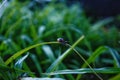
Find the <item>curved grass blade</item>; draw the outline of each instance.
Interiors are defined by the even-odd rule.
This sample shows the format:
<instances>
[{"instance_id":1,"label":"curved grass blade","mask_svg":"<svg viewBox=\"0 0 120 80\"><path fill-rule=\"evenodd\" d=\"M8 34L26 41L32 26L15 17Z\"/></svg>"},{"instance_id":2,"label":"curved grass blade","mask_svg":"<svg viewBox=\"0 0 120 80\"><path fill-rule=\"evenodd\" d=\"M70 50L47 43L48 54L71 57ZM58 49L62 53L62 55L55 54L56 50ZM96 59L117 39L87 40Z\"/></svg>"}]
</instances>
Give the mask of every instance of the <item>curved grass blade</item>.
<instances>
[{"instance_id":1,"label":"curved grass blade","mask_svg":"<svg viewBox=\"0 0 120 80\"><path fill-rule=\"evenodd\" d=\"M52 75L65 74L82 74L89 73L93 73L93 71L89 68L82 68L82 69L68 70L63 70L55 71L51 73L44 73L42 74L48 75ZM97 73L110 74L116 73L120 73L120 68L93 68L93 70Z\"/></svg>"},{"instance_id":2,"label":"curved grass blade","mask_svg":"<svg viewBox=\"0 0 120 80\"><path fill-rule=\"evenodd\" d=\"M46 72L50 72L54 71L57 67L67 55L71 54L70 53L76 45L80 43L82 39L83 41L84 37L85 36L81 36L70 48L66 51L54 62L53 61L53 65L52 63L51 65L47 70Z\"/></svg>"},{"instance_id":3,"label":"curved grass blade","mask_svg":"<svg viewBox=\"0 0 120 80\"><path fill-rule=\"evenodd\" d=\"M18 57L27 51L31 49L42 45L49 44L57 44L59 42L42 42L44 43L39 43L28 47L24 49L19 51L12 56L6 60L5 64L8 65L9 64Z\"/></svg>"}]
</instances>

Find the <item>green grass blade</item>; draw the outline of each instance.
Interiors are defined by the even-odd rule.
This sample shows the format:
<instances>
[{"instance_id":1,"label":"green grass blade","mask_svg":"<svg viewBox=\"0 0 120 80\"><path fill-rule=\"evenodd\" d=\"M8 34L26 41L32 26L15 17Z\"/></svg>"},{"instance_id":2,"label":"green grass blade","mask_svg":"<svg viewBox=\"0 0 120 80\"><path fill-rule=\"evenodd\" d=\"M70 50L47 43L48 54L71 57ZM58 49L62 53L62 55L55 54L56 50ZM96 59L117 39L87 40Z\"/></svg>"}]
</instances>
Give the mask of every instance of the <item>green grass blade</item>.
<instances>
[{"instance_id":1,"label":"green grass blade","mask_svg":"<svg viewBox=\"0 0 120 80\"><path fill-rule=\"evenodd\" d=\"M20 56L27 51L31 49L42 45L49 44L57 44L59 42L42 42L44 43L39 43L28 47L24 49L19 51L12 56L6 60L5 64L8 65L9 64L18 57Z\"/></svg>"},{"instance_id":2,"label":"green grass blade","mask_svg":"<svg viewBox=\"0 0 120 80\"><path fill-rule=\"evenodd\" d=\"M20 26L20 22L21 23L23 19L22 18L18 20L14 23L14 24L10 26L8 30L6 31L5 36L8 36L11 32L12 31L16 29L16 27L17 29L19 24Z\"/></svg>"},{"instance_id":3,"label":"green grass blade","mask_svg":"<svg viewBox=\"0 0 120 80\"><path fill-rule=\"evenodd\" d=\"M51 47L47 45L43 45L42 48L46 55L52 63L55 59L55 57L53 53L51 48L49 48Z\"/></svg>"},{"instance_id":4,"label":"green grass blade","mask_svg":"<svg viewBox=\"0 0 120 80\"><path fill-rule=\"evenodd\" d=\"M92 53L94 54L90 54L92 55L85 61L89 64L93 62L94 61L95 61L96 58L102 53L108 49L106 46L102 46L98 48ZM85 62L82 66L82 68L84 68L88 66ZM81 78L81 74L80 73L77 77L77 80L79 80Z\"/></svg>"},{"instance_id":5,"label":"green grass blade","mask_svg":"<svg viewBox=\"0 0 120 80\"><path fill-rule=\"evenodd\" d=\"M63 70L55 71L51 73L43 73L47 75L51 75L64 74L82 74L89 73L93 73L93 71L89 68L82 68L82 69L68 70ZM97 73L110 74L116 73L120 73L120 68L93 68L93 70Z\"/></svg>"},{"instance_id":6,"label":"green grass blade","mask_svg":"<svg viewBox=\"0 0 120 80\"><path fill-rule=\"evenodd\" d=\"M47 70L46 72L50 72L54 71L57 67L62 61L64 59L65 59L66 56L70 54L71 51L73 51L73 48L81 42L82 39L83 41L84 37L85 36L81 36L70 48L66 51L54 62L53 63Z\"/></svg>"},{"instance_id":7,"label":"green grass blade","mask_svg":"<svg viewBox=\"0 0 120 80\"><path fill-rule=\"evenodd\" d=\"M12 72L16 70L16 71L21 72L27 72L31 74L34 74L31 72L27 71L15 68L11 68L5 65L1 65L0 63L0 71L7 72L8 71Z\"/></svg>"},{"instance_id":8,"label":"green grass blade","mask_svg":"<svg viewBox=\"0 0 120 80\"><path fill-rule=\"evenodd\" d=\"M31 55L30 56L34 63L36 68L37 68L38 71L40 76L41 76L42 71L43 73L42 68L36 56L36 55L33 54Z\"/></svg>"},{"instance_id":9,"label":"green grass blade","mask_svg":"<svg viewBox=\"0 0 120 80\"><path fill-rule=\"evenodd\" d=\"M66 80L62 78L46 78L48 77L44 78L34 78L30 77L26 77L21 79L22 80Z\"/></svg>"},{"instance_id":10,"label":"green grass blade","mask_svg":"<svg viewBox=\"0 0 120 80\"><path fill-rule=\"evenodd\" d=\"M84 62L93 72L100 80L103 80L102 77L99 76L93 69L90 65L80 53L79 55L79 52L75 49L73 49L79 56ZM71 47L70 44L69 46Z\"/></svg>"},{"instance_id":11,"label":"green grass blade","mask_svg":"<svg viewBox=\"0 0 120 80\"><path fill-rule=\"evenodd\" d=\"M91 54L91 55L87 61L89 64L93 62L94 60L95 62L95 60L99 55L107 50L107 47L106 46L102 46L98 48ZM82 68L88 67L87 66L87 64L85 62L82 66Z\"/></svg>"},{"instance_id":12,"label":"green grass blade","mask_svg":"<svg viewBox=\"0 0 120 80\"><path fill-rule=\"evenodd\" d=\"M22 57L15 63L15 67L21 69L23 65L23 63L28 56L29 54L28 52L26 55Z\"/></svg>"},{"instance_id":13,"label":"green grass blade","mask_svg":"<svg viewBox=\"0 0 120 80\"><path fill-rule=\"evenodd\" d=\"M115 50L111 48L108 47L109 50L114 59L117 66L120 67L120 57L119 53Z\"/></svg>"},{"instance_id":14,"label":"green grass blade","mask_svg":"<svg viewBox=\"0 0 120 80\"><path fill-rule=\"evenodd\" d=\"M113 18L106 18L106 19L96 22L91 28L90 30L92 31L96 31L96 30L100 29L100 27L104 26L104 25L109 23L113 21Z\"/></svg>"},{"instance_id":15,"label":"green grass blade","mask_svg":"<svg viewBox=\"0 0 120 80\"><path fill-rule=\"evenodd\" d=\"M102 53L108 50L108 52L109 50L111 54L116 62L116 63L118 66L119 67L120 62L120 58L118 53L116 53L118 52L106 46L100 46L100 47L96 49L93 53L94 54L90 54L92 55L87 59L87 61L89 64L93 62L93 60L94 62L96 58ZM85 62L82 66L82 68L84 68L88 66ZM77 78L77 80L80 79L81 75L78 75Z\"/></svg>"}]
</instances>

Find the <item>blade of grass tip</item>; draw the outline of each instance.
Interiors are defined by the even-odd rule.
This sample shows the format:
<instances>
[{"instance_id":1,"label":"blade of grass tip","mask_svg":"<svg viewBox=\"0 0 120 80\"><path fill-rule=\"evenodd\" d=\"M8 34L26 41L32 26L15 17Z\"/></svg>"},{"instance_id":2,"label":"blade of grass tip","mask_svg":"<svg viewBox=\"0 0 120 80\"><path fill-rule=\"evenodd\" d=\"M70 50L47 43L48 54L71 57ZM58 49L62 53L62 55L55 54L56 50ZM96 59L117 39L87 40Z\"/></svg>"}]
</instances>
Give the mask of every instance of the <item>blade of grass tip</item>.
<instances>
[{"instance_id":1,"label":"blade of grass tip","mask_svg":"<svg viewBox=\"0 0 120 80\"><path fill-rule=\"evenodd\" d=\"M84 35L80 37L71 47L60 56L57 60L53 62L47 70L46 73L49 73L55 70L57 67L68 54L72 51L74 47L78 44L84 39Z\"/></svg>"},{"instance_id":2,"label":"blade of grass tip","mask_svg":"<svg viewBox=\"0 0 120 80\"><path fill-rule=\"evenodd\" d=\"M12 56L6 60L5 64L8 65L9 64L18 57L27 51L31 49L42 45L49 44L58 44L60 42L42 42L44 43L39 43L28 47L19 51Z\"/></svg>"},{"instance_id":3,"label":"blade of grass tip","mask_svg":"<svg viewBox=\"0 0 120 80\"><path fill-rule=\"evenodd\" d=\"M23 65L23 63L28 56L29 54L28 52L26 55L22 57L15 63L15 67L21 69Z\"/></svg>"}]
</instances>

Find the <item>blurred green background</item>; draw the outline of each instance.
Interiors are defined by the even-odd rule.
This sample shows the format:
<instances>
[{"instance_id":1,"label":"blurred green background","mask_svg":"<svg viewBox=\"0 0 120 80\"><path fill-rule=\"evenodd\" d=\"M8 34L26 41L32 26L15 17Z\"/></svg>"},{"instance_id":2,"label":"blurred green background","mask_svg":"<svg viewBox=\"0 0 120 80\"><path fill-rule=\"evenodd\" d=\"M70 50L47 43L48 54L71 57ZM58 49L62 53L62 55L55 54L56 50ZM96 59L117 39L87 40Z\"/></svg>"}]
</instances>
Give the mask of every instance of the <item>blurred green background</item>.
<instances>
[{"instance_id":1,"label":"blurred green background","mask_svg":"<svg viewBox=\"0 0 120 80\"><path fill-rule=\"evenodd\" d=\"M0 8L0 61L2 65L2 60L5 61L17 52L25 48L34 44L36 44L44 42L50 42L55 41L60 37L64 38L65 40L69 42L70 45L74 44L75 40L76 42L80 36L84 35L86 37L77 45L76 49L86 60L91 57L92 54L98 51L97 58L93 60L90 64L93 68L102 68L106 67L115 68L119 68L120 60L120 32L119 27L117 24L119 23L120 19L119 15L115 17L111 17L103 18L99 17L95 18L94 16L89 16L85 14L85 11L77 1L73 3L67 3L67 1L43 0L39 1L39 0L11 0L7 2ZM10 64L5 66L9 68L13 68L15 67L26 71L34 72L36 74L28 74L28 76L37 77L47 77L44 75L42 75L56 59L68 49L68 47L61 45L55 44L53 44L49 45L45 45L37 47L26 52L30 52L26 59L26 53L21 55L17 58ZM74 69L80 69L83 64L85 63L75 52L71 52L72 54L67 55L67 56L62 62L59 66L57 70ZM24 72L16 72L13 70L9 72L6 68L1 66L0 80L6 80L1 76L6 76L11 78L7 80L14 80ZM109 70L108 73L104 74L101 73L100 76L105 80L107 80L111 78L111 80L119 80L120 78L118 73L115 73L109 74ZM62 78L68 80L76 80L77 74L71 75L73 74L67 74L67 72L65 76L64 74L52 76L53 77L57 77ZM93 74L95 73L92 73L88 74L83 74L80 80L100 80ZM16 67L14 63L21 60L20 64ZM109 50L104 51L104 47L108 46ZM3 74L2 68L3 69L7 72ZM2 5L2 3L4 1L0 1Z\"/></svg>"}]
</instances>

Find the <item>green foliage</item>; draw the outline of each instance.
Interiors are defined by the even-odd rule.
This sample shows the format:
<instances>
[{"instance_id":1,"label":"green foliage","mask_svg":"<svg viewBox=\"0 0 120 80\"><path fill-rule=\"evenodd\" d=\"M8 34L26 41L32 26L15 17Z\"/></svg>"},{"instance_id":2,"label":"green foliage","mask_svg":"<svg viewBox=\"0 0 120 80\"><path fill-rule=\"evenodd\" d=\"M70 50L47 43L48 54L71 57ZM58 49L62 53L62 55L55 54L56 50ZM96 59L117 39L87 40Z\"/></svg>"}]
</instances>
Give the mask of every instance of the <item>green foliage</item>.
<instances>
[{"instance_id":1,"label":"green foliage","mask_svg":"<svg viewBox=\"0 0 120 80\"><path fill-rule=\"evenodd\" d=\"M33 3L28 1L20 2L16 0L12 0L14 1L9 2L5 8L1 7L0 10L0 16L0 71L0 80L14 80L20 76L25 73L32 77L40 77L44 78L48 77L47 72L50 74L55 75L52 77L58 77L61 79L71 80L75 80L80 78L83 80L89 80L91 79L88 77L83 77L85 76L92 75L93 78L91 80L96 79L96 76L94 76L94 73L84 61L83 59L74 52L74 48L78 53L79 54L81 54L97 74L101 74L102 79L109 80L107 79L114 80L119 80L120 70L119 71L120 63L120 59L119 55L120 51L120 35L119 30L115 27L118 26L113 24L114 16L113 18L109 18L102 20L97 20L93 23L91 23L91 20L86 17L83 10L82 10L77 6L79 5L73 5L69 7L68 7L63 3L52 3L48 4L43 8L38 7L36 4L33 9L29 6ZM55 41L58 37L62 37L66 40L68 40L68 41L71 46L68 50L68 47L60 44L59 43ZM29 55L25 53L29 52ZM85 36L83 40L83 35ZM107 27L105 26L109 26L109 28ZM48 78L50 79L52 80L52 78ZM88 73L90 74L85 74Z\"/></svg>"}]
</instances>

